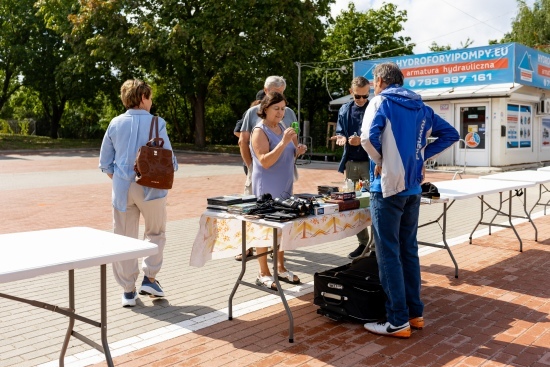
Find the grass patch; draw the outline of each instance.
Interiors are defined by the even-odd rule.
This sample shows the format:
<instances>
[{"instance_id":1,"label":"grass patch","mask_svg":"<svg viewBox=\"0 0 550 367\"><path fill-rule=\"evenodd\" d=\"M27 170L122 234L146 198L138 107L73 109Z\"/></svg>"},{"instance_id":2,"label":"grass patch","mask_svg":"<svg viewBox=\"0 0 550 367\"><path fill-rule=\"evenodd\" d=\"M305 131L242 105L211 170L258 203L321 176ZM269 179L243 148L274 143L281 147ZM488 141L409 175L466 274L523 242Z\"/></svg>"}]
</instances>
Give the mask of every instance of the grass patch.
<instances>
[{"instance_id":1,"label":"grass patch","mask_svg":"<svg viewBox=\"0 0 550 367\"><path fill-rule=\"evenodd\" d=\"M102 140L100 139L53 139L43 136L38 136L6 134L0 134L0 151L13 150L66 149L82 149L87 148L96 149L100 149ZM194 144L182 143L172 143L173 149L177 150L219 153L240 154L239 145L209 145L204 148L197 148Z\"/></svg>"},{"instance_id":2,"label":"grass patch","mask_svg":"<svg viewBox=\"0 0 550 367\"><path fill-rule=\"evenodd\" d=\"M73 139L52 139L48 137L42 136L19 135L7 134L0 134L0 150L26 150L49 149L68 149L91 148L95 148L99 149L101 145L101 140L97 139L95 140Z\"/></svg>"}]
</instances>

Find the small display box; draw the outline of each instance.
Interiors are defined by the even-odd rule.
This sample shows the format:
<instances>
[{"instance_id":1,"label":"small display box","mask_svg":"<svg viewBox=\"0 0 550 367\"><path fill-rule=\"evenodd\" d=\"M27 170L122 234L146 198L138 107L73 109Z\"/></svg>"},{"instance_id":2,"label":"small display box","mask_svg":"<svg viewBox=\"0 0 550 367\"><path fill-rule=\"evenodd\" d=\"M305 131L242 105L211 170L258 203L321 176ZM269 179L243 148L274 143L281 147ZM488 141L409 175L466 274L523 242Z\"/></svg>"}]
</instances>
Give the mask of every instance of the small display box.
<instances>
[{"instance_id":1,"label":"small display box","mask_svg":"<svg viewBox=\"0 0 550 367\"><path fill-rule=\"evenodd\" d=\"M324 203L320 203L319 206L314 207L314 214L317 215L330 214L335 213L339 211L339 205L337 204Z\"/></svg>"},{"instance_id":2,"label":"small display box","mask_svg":"<svg viewBox=\"0 0 550 367\"><path fill-rule=\"evenodd\" d=\"M356 198L356 194L355 191L350 191L352 192L333 192L330 194L331 200L349 200L354 199Z\"/></svg>"}]
</instances>

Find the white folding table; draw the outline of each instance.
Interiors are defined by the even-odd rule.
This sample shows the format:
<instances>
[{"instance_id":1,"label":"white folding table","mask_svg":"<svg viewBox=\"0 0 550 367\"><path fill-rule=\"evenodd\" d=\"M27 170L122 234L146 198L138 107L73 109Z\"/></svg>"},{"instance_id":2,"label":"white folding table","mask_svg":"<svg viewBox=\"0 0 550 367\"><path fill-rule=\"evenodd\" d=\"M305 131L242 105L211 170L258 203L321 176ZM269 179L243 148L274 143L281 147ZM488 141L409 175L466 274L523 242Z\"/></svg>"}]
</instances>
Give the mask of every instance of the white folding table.
<instances>
[{"instance_id":1,"label":"white folding table","mask_svg":"<svg viewBox=\"0 0 550 367\"><path fill-rule=\"evenodd\" d=\"M105 354L108 366L113 366L107 339L107 323L106 264L152 255L158 253L158 246L152 243L86 227L66 228L6 234L0 235L0 249L8 260L3 262L0 268L0 283L6 283L31 278L56 272L68 271L69 277L69 308L62 307L39 301L26 299L0 293L0 297L10 299L64 315L69 318L69 324L60 355L59 366L64 366L64 358L71 335ZM77 314L75 310L74 283L74 270L95 266L100 266L101 302L100 323ZM73 330L75 319L100 328L102 345Z\"/></svg>"},{"instance_id":2,"label":"white folding table","mask_svg":"<svg viewBox=\"0 0 550 367\"><path fill-rule=\"evenodd\" d=\"M522 241L512 222L512 200L513 196L512 191L524 189L535 186L535 182L521 181L486 180L472 178L468 179L432 182L437 188L442 198L447 198L453 201L449 204L444 203L444 213L453 205L456 200L462 200L475 197L480 198L481 208L481 214L478 222L472 231L469 237L469 242L472 243L472 238L473 234L479 225L487 225L489 228L489 236L491 233L491 226L511 228L514 232L520 243L520 253L522 250ZM494 208L484 200L484 196L495 193L499 193L499 208ZM487 209L496 212L490 222L483 222L484 214ZM496 224L494 221L498 215L508 217L509 225L503 224ZM508 213L502 210L504 201L508 201ZM503 200L503 192L508 192L508 199Z\"/></svg>"},{"instance_id":3,"label":"white folding table","mask_svg":"<svg viewBox=\"0 0 550 367\"><path fill-rule=\"evenodd\" d=\"M190 265L199 267L204 265L208 260L215 258L222 258L236 255L239 249L242 256L242 268L228 300L228 319L232 321L232 301L238 287L242 285L272 294L277 295L281 298L289 320L289 342L293 343L293 316L278 278L277 256L273 256L273 277L277 287L277 291L266 288L243 280L246 270L246 263L261 256L266 256L272 252L292 250L302 247L338 240L355 235L371 224L370 208L365 208L321 215L301 217L285 222L274 222L223 212L212 211L208 210L202 214L200 221L200 227L192 247ZM252 247L268 247L272 246L272 250L260 255L246 257L246 249Z\"/></svg>"},{"instance_id":4,"label":"white folding table","mask_svg":"<svg viewBox=\"0 0 550 367\"><path fill-rule=\"evenodd\" d=\"M527 212L526 194L524 201L524 210L526 214L526 218L531 222L535 230L535 241L538 241L538 231L534 223L531 218L531 214L535 207L539 205L544 206L544 213L546 216L546 208L550 202L545 203L541 203L542 194L550 191L544 186L550 182L550 171L536 170L538 171L530 170L525 170L523 171L512 171L478 177L484 179L511 181L522 181L533 182L539 186L539 195L537 200L529 212Z\"/></svg>"}]
</instances>

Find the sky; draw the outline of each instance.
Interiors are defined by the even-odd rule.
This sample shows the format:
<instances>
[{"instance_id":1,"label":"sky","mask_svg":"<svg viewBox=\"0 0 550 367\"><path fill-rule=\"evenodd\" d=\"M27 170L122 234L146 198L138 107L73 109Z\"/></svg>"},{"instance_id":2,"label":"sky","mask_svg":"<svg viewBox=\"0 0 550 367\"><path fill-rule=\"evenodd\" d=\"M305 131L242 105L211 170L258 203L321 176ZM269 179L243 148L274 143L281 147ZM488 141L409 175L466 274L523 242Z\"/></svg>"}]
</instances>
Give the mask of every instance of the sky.
<instances>
[{"instance_id":1,"label":"sky","mask_svg":"<svg viewBox=\"0 0 550 367\"><path fill-rule=\"evenodd\" d=\"M511 30L511 24L517 13L517 4L516 0L399 0L337 0L330 10L334 19L343 10L348 9L348 2L353 2L357 11L366 11L370 9L379 9L384 2L396 5L398 10L406 10L408 20L404 24L404 31L398 35L411 37L411 42L417 44L413 49L414 54L430 53L429 46L434 42L441 46L450 45L452 49L462 48L461 43L465 43L469 39L474 42L468 47L487 46L489 40L495 39L499 40ZM535 0L526 0L527 5L531 7Z\"/></svg>"}]
</instances>

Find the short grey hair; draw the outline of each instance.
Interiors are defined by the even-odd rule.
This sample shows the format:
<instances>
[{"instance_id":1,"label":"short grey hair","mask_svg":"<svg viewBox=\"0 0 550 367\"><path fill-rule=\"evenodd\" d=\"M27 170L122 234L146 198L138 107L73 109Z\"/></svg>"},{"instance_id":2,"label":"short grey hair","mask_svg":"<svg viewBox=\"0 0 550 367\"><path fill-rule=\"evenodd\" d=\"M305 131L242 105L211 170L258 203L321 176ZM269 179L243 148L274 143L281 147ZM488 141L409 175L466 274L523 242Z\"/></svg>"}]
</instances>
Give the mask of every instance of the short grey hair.
<instances>
[{"instance_id":1,"label":"short grey hair","mask_svg":"<svg viewBox=\"0 0 550 367\"><path fill-rule=\"evenodd\" d=\"M404 83L404 78L403 74L398 65L392 62L385 62L379 64L374 68L373 75L374 79L381 78L385 83L389 85L397 84L402 87Z\"/></svg>"},{"instance_id":2,"label":"short grey hair","mask_svg":"<svg viewBox=\"0 0 550 367\"><path fill-rule=\"evenodd\" d=\"M286 83L285 79L281 76L270 76L265 79L264 87L265 89L276 88L280 88L282 87L286 89Z\"/></svg>"},{"instance_id":3,"label":"short grey hair","mask_svg":"<svg viewBox=\"0 0 550 367\"><path fill-rule=\"evenodd\" d=\"M362 76L358 76L353 79L351 83L351 88L358 87L358 88L362 88L369 85L369 80Z\"/></svg>"}]
</instances>

